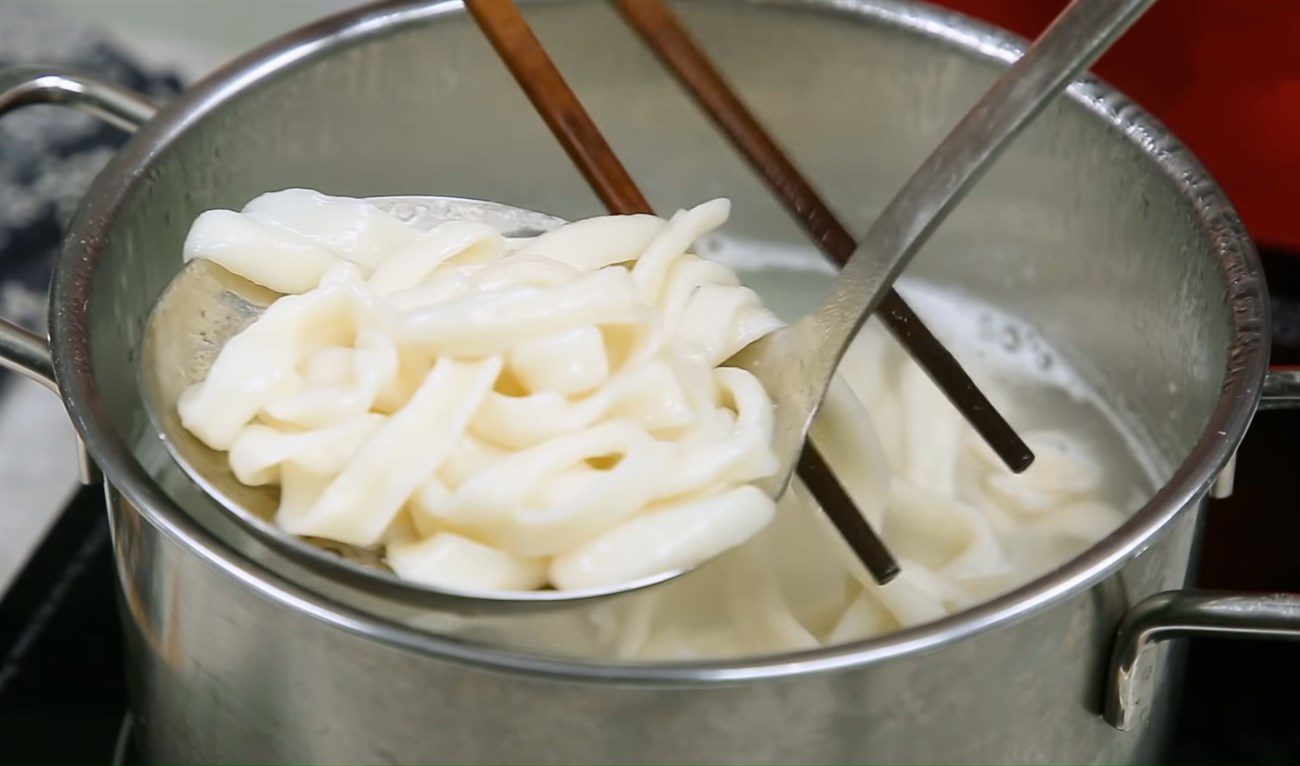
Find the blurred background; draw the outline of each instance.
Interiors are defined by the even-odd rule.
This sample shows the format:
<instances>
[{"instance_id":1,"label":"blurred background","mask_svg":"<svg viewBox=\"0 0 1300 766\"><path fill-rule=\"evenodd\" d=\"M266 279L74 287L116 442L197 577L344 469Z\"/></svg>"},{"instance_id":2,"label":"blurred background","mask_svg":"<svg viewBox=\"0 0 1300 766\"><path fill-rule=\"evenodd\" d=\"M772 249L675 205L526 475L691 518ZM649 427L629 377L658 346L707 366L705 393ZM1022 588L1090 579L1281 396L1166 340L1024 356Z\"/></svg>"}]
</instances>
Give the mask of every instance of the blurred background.
<instances>
[{"instance_id":1,"label":"blurred background","mask_svg":"<svg viewBox=\"0 0 1300 766\"><path fill-rule=\"evenodd\" d=\"M0 19L7 12L26 15L41 10L98 28L115 42L127 48L142 64L175 70L188 80L195 79L231 57L273 37L323 16L361 4L362 0L0 0Z\"/></svg>"},{"instance_id":2,"label":"blurred background","mask_svg":"<svg viewBox=\"0 0 1300 766\"><path fill-rule=\"evenodd\" d=\"M1246 226L1261 248L1300 252L1300 3L1295 0L1159 0L1093 69L1167 124L1210 170L1241 214ZM1068 0L937 0L942 4L1028 37L1035 37L1066 4Z\"/></svg>"}]
</instances>

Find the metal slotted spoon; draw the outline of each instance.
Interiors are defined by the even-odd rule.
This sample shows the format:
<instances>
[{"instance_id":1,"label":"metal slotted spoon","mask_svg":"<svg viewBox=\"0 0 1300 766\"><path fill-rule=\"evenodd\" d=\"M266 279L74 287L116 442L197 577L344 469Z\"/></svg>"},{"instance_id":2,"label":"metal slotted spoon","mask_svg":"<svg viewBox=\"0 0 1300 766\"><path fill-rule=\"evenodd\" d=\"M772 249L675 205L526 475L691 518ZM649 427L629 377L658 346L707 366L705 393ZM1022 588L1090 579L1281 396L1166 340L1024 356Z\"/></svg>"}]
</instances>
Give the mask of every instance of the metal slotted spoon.
<instances>
[{"instance_id":1,"label":"metal slotted spoon","mask_svg":"<svg viewBox=\"0 0 1300 766\"><path fill-rule=\"evenodd\" d=\"M273 488L242 485L231 471L226 454L208 447L182 426L177 408L180 396L189 387L204 380L225 342L251 324L280 295L208 261L198 258L186 264L161 295L149 317L143 339L140 373L147 409L169 453L191 479L259 540L333 579L400 598L473 611L497 606L565 604L647 587L682 574L680 569L603 588L562 591L487 591L434 587L400 579L387 567L378 551L320 538L299 538L274 525L279 496ZM564 219L494 202L435 196L368 198L369 202L423 231L450 221L480 221L508 237L531 237L565 224Z\"/></svg>"},{"instance_id":2,"label":"metal slotted spoon","mask_svg":"<svg viewBox=\"0 0 1300 766\"><path fill-rule=\"evenodd\" d=\"M836 280L830 298L813 313L743 349L727 363L748 369L760 379L777 405L775 448L782 470L762 486L774 496L784 493L813 419L846 346L915 253L1001 151L1063 87L1095 60L1154 0L1075 0L984 96L912 176L873 225ZM334 580L409 600L465 610L556 606L633 591L670 580L686 572L685 568L597 589L566 591L476 591L428 586L396 578L376 551L323 540L298 538L276 527L272 521L277 503L274 492L237 482L224 455L205 446L180 425L176 402L187 387L203 380L225 341L249 325L278 296L211 263L197 259L185 265L159 299L146 325L140 372L147 406L169 452L188 476L259 540ZM508 236L531 236L564 223L560 218L496 203L432 196L371 198L371 202L422 229L450 220L479 220Z\"/></svg>"}]
</instances>

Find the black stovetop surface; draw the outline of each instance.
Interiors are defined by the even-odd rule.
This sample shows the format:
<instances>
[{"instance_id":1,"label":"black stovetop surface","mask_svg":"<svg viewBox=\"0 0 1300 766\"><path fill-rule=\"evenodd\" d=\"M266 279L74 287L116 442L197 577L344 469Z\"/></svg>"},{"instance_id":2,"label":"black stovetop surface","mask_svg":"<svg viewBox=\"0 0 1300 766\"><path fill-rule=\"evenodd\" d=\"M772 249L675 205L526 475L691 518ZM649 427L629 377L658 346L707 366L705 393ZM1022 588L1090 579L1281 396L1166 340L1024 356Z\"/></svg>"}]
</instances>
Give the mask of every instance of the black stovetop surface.
<instances>
[{"instance_id":1,"label":"black stovetop surface","mask_svg":"<svg viewBox=\"0 0 1300 766\"><path fill-rule=\"evenodd\" d=\"M114 763L115 749L126 718L127 698L123 672L123 649L117 621L114 575L102 488L84 487L73 498L0 603L0 763Z\"/></svg>"}]
</instances>

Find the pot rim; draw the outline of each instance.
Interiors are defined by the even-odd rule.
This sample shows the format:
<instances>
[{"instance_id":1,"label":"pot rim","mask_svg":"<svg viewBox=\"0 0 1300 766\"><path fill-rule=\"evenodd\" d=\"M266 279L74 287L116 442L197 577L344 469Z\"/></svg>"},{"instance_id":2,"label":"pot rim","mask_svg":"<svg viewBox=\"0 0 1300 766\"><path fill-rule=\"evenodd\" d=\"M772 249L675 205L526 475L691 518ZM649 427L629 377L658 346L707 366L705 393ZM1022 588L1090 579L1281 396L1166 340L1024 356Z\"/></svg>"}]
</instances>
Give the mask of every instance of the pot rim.
<instances>
[{"instance_id":1,"label":"pot rim","mask_svg":"<svg viewBox=\"0 0 1300 766\"><path fill-rule=\"evenodd\" d=\"M1269 320L1265 286L1258 258L1237 214L1205 169L1157 120L1114 89L1089 76L1069 86L1067 98L1106 122L1159 166L1175 191L1191 201L1224 280L1232 334L1220 397L1199 439L1170 479L1118 529L1061 567L993 600L927 624L832 647L736 660L620 664L548 657L464 643L373 615L325 596L269 570L229 546L182 510L144 470L116 431L97 395L91 364L87 312L94 272L112 223L137 183L148 183L150 167L170 144L228 99L325 50L373 39L405 26L462 11L456 0L396 0L337 14L280 37L239 58L198 83L144 126L98 175L73 220L51 283L50 332L55 374L70 417L111 487L168 537L261 596L358 635L396 647L488 669L578 681L660 685L709 684L779 678L855 667L931 650L1025 618L1095 584L1138 553L1178 515L1197 502L1236 449L1256 409L1267 365ZM1022 38L957 13L899 0L745 0L750 3L801 12L833 13L911 32L990 61L1010 64L1026 47Z\"/></svg>"}]
</instances>

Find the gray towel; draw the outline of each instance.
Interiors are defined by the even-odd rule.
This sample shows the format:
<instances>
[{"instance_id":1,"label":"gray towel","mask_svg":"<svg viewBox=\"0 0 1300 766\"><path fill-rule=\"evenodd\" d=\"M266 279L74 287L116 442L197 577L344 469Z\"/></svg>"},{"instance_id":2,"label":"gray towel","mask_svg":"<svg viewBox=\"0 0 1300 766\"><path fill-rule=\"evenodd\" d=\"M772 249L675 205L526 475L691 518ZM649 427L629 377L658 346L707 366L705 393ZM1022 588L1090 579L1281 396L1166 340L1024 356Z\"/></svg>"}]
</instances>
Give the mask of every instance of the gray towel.
<instances>
[{"instance_id":1,"label":"gray towel","mask_svg":"<svg viewBox=\"0 0 1300 766\"><path fill-rule=\"evenodd\" d=\"M65 226L89 183L127 137L122 131L65 108L28 107L0 118L0 315L41 333L45 330L46 292L51 269ZM129 55L114 47L101 30L34 3L6 4L0 26L0 65L48 65L81 72L115 82L159 100L169 99L181 90L179 78L169 73L148 72L133 61Z\"/></svg>"}]
</instances>

